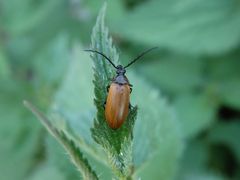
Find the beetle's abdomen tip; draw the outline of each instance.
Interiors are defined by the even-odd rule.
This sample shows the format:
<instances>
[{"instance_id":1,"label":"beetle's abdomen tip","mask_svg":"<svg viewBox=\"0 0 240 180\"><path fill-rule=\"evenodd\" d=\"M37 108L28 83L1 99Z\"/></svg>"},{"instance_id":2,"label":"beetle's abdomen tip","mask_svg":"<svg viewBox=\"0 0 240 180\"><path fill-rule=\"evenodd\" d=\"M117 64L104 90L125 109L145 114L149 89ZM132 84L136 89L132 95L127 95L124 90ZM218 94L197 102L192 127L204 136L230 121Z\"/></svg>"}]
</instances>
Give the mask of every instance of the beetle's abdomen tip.
<instances>
[{"instance_id":1,"label":"beetle's abdomen tip","mask_svg":"<svg viewBox=\"0 0 240 180\"><path fill-rule=\"evenodd\" d=\"M117 125L109 124L108 122L108 126L113 130L116 130L120 128L121 126L122 125Z\"/></svg>"}]
</instances>

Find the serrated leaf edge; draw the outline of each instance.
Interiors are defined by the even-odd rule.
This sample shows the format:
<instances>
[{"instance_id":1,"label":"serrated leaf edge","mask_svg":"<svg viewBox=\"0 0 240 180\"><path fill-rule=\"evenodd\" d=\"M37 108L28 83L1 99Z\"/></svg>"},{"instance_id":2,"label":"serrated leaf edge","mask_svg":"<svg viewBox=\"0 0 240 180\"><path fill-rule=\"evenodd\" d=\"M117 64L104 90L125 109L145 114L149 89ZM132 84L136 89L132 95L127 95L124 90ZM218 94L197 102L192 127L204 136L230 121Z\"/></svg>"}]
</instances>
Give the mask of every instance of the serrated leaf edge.
<instances>
[{"instance_id":1,"label":"serrated leaf edge","mask_svg":"<svg viewBox=\"0 0 240 180\"><path fill-rule=\"evenodd\" d=\"M99 179L97 175L93 169L91 167L88 162L86 158L83 157L83 153L81 151L75 144L73 141L68 139L66 135L63 131L58 131L52 124L45 115L41 112L33 105L29 102L28 101L24 101L23 103L25 107L29 109L40 121L52 136L56 138L56 139L64 148L68 153L73 163L81 173L83 177L83 179L88 180L97 180Z\"/></svg>"}]
</instances>

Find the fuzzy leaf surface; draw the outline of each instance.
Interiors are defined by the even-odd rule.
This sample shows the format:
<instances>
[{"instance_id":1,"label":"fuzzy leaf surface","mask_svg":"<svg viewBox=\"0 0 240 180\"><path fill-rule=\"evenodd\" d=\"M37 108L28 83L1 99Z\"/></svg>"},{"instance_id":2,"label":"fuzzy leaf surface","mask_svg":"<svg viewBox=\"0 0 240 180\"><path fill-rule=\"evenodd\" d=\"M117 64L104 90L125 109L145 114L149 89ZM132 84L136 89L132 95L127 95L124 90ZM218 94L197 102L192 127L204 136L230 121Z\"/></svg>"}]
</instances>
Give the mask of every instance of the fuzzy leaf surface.
<instances>
[{"instance_id":1,"label":"fuzzy leaf surface","mask_svg":"<svg viewBox=\"0 0 240 180\"><path fill-rule=\"evenodd\" d=\"M64 132L59 131L55 128L44 114L43 114L38 110L33 105L26 101L24 101L24 105L30 110L32 111L51 134L62 144L65 149L69 154L71 158L71 159L81 173L84 179L88 180L89 179L93 180L98 178L95 172L93 171L88 163L87 159L84 158L82 153L80 150L71 139L68 139L68 138Z\"/></svg>"},{"instance_id":2,"label":"fuzzy leaf surface","mask_svg":"<svg viewBox=\"0 0 240 180\"><path fill-rule=\"evenodd\" d=\"M162 179L169 180L173 178L175 174L176 170L178 166L178 160L183 148L182 139L182 134L180 130L180 126L173 109L167 102L167 101L157 90L152 87L148 85L147 81L139 75L128 71L128 75L130 82L134 82L134 85L131 97L131 101L137 104L139 108L139 115L134 128L133 153L134 164L136 169L135 177L140 177L143 179ZM158 168L153 168L157 166Z\"/></svg>"}]
</instances>

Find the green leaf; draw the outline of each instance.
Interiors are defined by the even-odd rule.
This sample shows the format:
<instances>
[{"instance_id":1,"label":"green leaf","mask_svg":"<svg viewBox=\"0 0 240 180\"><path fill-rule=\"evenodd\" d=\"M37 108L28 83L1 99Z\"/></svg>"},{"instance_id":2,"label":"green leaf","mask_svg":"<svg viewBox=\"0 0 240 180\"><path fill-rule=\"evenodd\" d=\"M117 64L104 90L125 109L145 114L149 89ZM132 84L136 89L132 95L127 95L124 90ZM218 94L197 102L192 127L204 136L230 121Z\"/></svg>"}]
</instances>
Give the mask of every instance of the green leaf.
<instances>
[{"instance_id":1,"label":"green leaf","mask_svg":"<svg viewBox=\"0 0 240 180\"><path fill-rule=\"evenodd\" d=\"M64 178L64 174L55 167L53 166L51 166L47 164L43 164L40 168L39 166L38 172L37 170L34 174L32 174L26 179L29 180L44 180L42 179L47 180L68 180Z\"/></svg>"},{"instance_id":2,"label":"green leaf","mask_svg":"<svg viewBox=\"0 0 240 180\"><path fill-rule=\"evenodd\" d=\"M64 74L66 70L66 66L68 65L68 61L70 54L68 48L68 39L69 39L67 35L62 33L52 40L45 46L47 47L42 48L34 58L34 60L31 64L33 68L35 81L36 81L37 88L41 88L39 86L49 85L54 86L58 85L61 81Z\"/></svg>"},{"instance_id":3,"label":"green leaf","mask_svg":"<svg viewBox=\"0 0 240 180\"><path fill-rule=\"evenodd\" d=\"M209 70L208 74L209 78L213 81L220 81L224 80L225 81L229 79L235 78L240 76L239 68L240 64L239 60L240 52L238 49L234 52L230 53L220 56L216 56L206 59L209 61L206 61L206 66L207 66Z\"/></svg>"},{"instance_id":4,"label":"green leaf","mask_svg":"<svg viewBox=\"0 0 240 180\"><path fill-rule=\"evenodd\" d=\"M136 107L132 108L130 111L127 119L123 126L117 130L113 130L107 125L104 114L104 110L103 105L106 99L107 94L106 89L109 83L109 81L114 75L114 70L105 59L98 55L92 53L92 57L94 64L94 69L95 103L97 110L97 116L95 120L94 127L92 130L92 135L95 141L103 147L106 152L108 156L109 161L117 177L126 177L131 176L133 163L132 160L132 134L134 122L136 117L137 109ZM113 47L111 38L109 38L108 31L104 24L104 20L106 5L105 5L98 16L96 24L93 30L92 36L92 40L91 49L93 49L102 52L112 59L115 64L119 64L118 59L118 55L115 48Z\"/></svg>"},{"instance_id":5,"label":"green leaf","mask_svg":"<svg viewBox=\"0 0 240 180\"><path fill-rule=\"evenodd\" d=\"M189 138L193 137L203 130L207 128L213 123L215 119L215 115L217 111L217 105L213 100L213 98L204 93L202 94L195 94L197 95L191 94L183 94L176 98L175 103L177 115L178 115L185 137Z\"/></svg>"},{"instance_id":6,"label":"green leaf","mask_svg":"<svg viewBox=\"0 0 240 180\"><path fill-rule=\"evenodd\" d=\"M68 3L63 0L58 0L35 2L34 3L30 0L24 0L20 3L15 0L10 0L2 2L3 26L3 32L7 34L11 38L8 38L7 48L14 58L16 58L18 62L21 61L21 65L29 65L40 51L47 46L49 42L53 39L59 34L68 33L69 37L76 36L74 37L79 38L79 33L82 39L88 35L87 30L86 24L82 25L79 21L80 16L73 5L75 3Z\"/></svg>"},{"instance_id":7,"label":"green leaf","mask_svg":"<svg viewBox=\"0 0 240 180\"><path fill-rule=\"evenodd\" d=\"M0 115L1 117L0 126L0 177L1 177L7 180L25 179L27 175L32 169L37 162L39 157L35 157L39 150L38 148L41 142L41 126L34 122L32 116L26 110L22 105L22 99L26 96L27 86L23 87L23 85L15 82L4 81L4 83L0 81ZM27 96L32 93L29 90Z\"/></svg>"},{"instance_id":8,"label":"green leaf","mask_svg":"<svg viewBox=\"0 0 240 180\"><path fill-rule=\"evenodd\" d=\"M188 143L187 147L185 149L183 154L181 158L181 164L182 166L178 169L180 169L179 172L180 174L184 174L186 172L199 172L205 170L206 170L207 164L208 164L209 152L207 144L203 141L195 140L195 141Z\"/></svg>"},{"instance_id":9,"label":"green leaf","mask_svg":"<svg viewBox=\"0 0 240 180\"><path fill-rule=\"evenodd\" d=\"M72 139L79 148L84 151L84 155L88 158L90 164L94 165L97 172L101 172L101 177L104 179L109 179L111 176L111 171L108 167L106 162L106 158L103 153L103 150L96 146L96 144L92 138L90 130L93 125L93 119L96 112L94 107L92 98L93 96L93 86L92 81L93 77L92 70L92 62L89 56L89 54L84 52L82 46L78 44L74 46L69 57L70 57L69 65L65 74L63 81L55 95L50 112L52 122L57 129L62 131L66 133L70 139Z\"/></svg>"},{"instance_id":10,"label":"green leaf","mask_svg":"<svg viewBox=\"0 0 240 180\"><path fill-rule=\"evenodd\" d=\"M208 144L204 141L195 140L195 141L190 142L185 149L183 154L181 158L181 163L180 161L181 166L179 167L177 175L176 174L177 179L182 180L196 180L194 179L201 180L222 180L226 179L216 172L212 171L208 166L209 166L209 149Z\"/></svg>"},{"instance_id":11,"label":"green leaf","mask_svg":"<svg viewBox=\"0 0 240 180\"><path fill-rule=\"evenodd\" d=\"M226 178L222 176L217 173L209 172L205 171L207 172L193 172L195 173L190 172L183 177L182 180L226 180Z\"/></svg>"},{"instance_id":12,"label":"green leaf","mask_svg":"<svg viewBox=\"0 0 240 180\"><path fill-rule=\"evenodd\" d=\"M214 143L223 144L227 146L232 150L236 157L239 163L240 161L240 142L238 138L235 137L240 137L240 123L237 119L236 121L228 122L223 122L219 123L214 126L209 134L208 139L211 143Z\"/></svg>"},{"instance_id":13,"label":"green leaf","mask_svg":"<svg viewBox=\"0 0 240 180\"><path fill-rule=\"evenodd\" d=\"M127 73L129 78L130 82L134 82L133 90L131 96L131 102L137 104L139 108L139 115L134 128L133 152L134 152L133 157L136 170L134 177L144 179L160 179L169 180L173 178L178 165L178 159L181 154L183 146L182 141L182 135L180 131L180 127L179 123L176 118L172 108L168 104L165 98L159 94L159 92L150 86L148 84L146 80L142 78L139 74L135 74L128 71Z\"/></svg>"},{"instance_id":14,"label":"green leaf","mask_svg":"<svg viewBox=\"0 0 240 180\"><path fill-rule=\"evenodd\" d=\"M239 109L240 107L240 100L239 102L240 94L240 78L239 65L240 67L239 58L239 51L220 57L216 57L212 59L208 62L209 74L209 82L207 88L214 93L215 93L215 95L221 103L231 107Z\"/></svg>"},{"instance_id":15,"label":"green leaf","mask_svg":"<svg viewBox=\"0 0 240 180\"><path fill-rule=\"evenodd\" d=\"M190 91L202 85L204 81L203 80L202 74L203 68L203 63L194 57L188 56L182 56L178 55L174 54L176 55L168 55L153 59L156 61L150 61L143 66L139 68L141 73L142 74L146 76L152 82L160 87L160 89L165 90L172 93L176 93Z\"/></svg>"},{"instance_id":16,"label":"green leaf","mask_svg":"<svg viewBox=\"0 0 240 180\"><path fill-rule=\"evenodd\" d=\"M69 157L65 152L64 148L52 137L51 136L47 136L46 139L46 153L47 165L51 167L55 167L66 180L69 179L77 179L81 178L81 176L76 169L73 164L69 161ZM60 157L62 158L59 158Z\"/></svg>"},{"instance_id":17,"label":"green leaf","mask_svg":"<svg viewBox=\"0 0 240 180\"><path fill-rule=\"evenodd\" d=\"M88 161L84 158L82 153L80 150L70 138L69 140L65 133L57 130L46 117L31 104L29 102L25 101L24 100L24 105L36 115L41 122L52 135L62 144L65 149L69 154L71 158L71 159L81 173L84 179L98 179L98 178L95 172L93 171L88 163Z\"/></svg>"},{"instance_id":18,"label":"green leaf","mask_svg":"<svg viewBox=\"0 0 240 180\"><path fill-rule=\"evenodd\" d=\"M3 79L9 77L10 73L10 69L9 64L7 61L7 57L6 57L4 52L1 48L1 43L0 46L0 79Z\"/></svg>"},{"instance_id":19,"label":"green leaf","mask_svg":"<svg viewBox=\"0 0 240 180\"><path fill-rule=\"evenodd\" d=\"M65 132L76 143L79 147L98 159L100 156L100 161L104 161L102 157L97 153L102 153L95 147L95 143L91 137L90 129L93 124L93 119L95 111L94 106L92 100L93 91L92 78L91 64L91 60L88 54L82 51L82 46L76 44L72 51L70 63L65 76L61 85L59 89L56 93L54 99L50 112L52 118L51 119L52 123L60 130Z\"/></svg>"},{"instance_id":20,"label":"green leaf","mask_svg":"<svg viewBox=\"0 0 240 180\"><path fill-rule=\"evenodd\" d=\"M240 93L240 78L238 77L234 77L236 78L230 78L226 80L222 80L222 81L217 83L215 87L217 92L217 94L223 103L231 107L240 109L240 102L239 100L240 96L239 91Z\"/></svg>"},{"instance_id":21,"label":"green leaf","mask_svg":"<svg viewBox=\"0 0 240 180\"><path fill-rule=\"evenodd\" d=\"M53 14L53 12L59 11L60 13L59 9L62 9L63 5L63 2L55 1L57 0L50 1L46 1L35 3L35 7L31 1L27 0L20 2L16 0L8 0L10 1L5 1L2 3L4 16L3 17L3 26L5 30L9 32L13 35L20 35L24 33L28 32L32 30L41 24Z\"/></svg>"},{"instance_id":22,"label":"green leaf","mask_svg":"<svg viewBox=\"0 0 240 180\"><path fill-rule=\"evenodd\" d=\"M72 179L70 180L75 180L82 179L81 176L74 166L69 160L69 156L66 153L64 149L53 137L48 135L45 139L44 147L44 153L45 151L44 157L44 161L34 169L31 173L28 179L28 180L32 180L39 179L42 177L42 179L47 180L58 179L67 180Z\"/></svg>"},{"instance_id":23,"label":"green leaf","mask_svg":"<svg viewBox=\"0 0 240 180\"><path fill-rule=\"evenodd\" d=\"M238 46L240 37L240 8L238 1L214 0L210 1L206 0L197 0L193 1L185 0L180 1L176 0L162 1L154 0L152 1L147 1L128 13L119 21L112 22L112 27L117 34L124 38L150 46L156 46L167 48L178 51L182 51L187 53L210 54L224 53Z\"/></svg>"}]
</instances>

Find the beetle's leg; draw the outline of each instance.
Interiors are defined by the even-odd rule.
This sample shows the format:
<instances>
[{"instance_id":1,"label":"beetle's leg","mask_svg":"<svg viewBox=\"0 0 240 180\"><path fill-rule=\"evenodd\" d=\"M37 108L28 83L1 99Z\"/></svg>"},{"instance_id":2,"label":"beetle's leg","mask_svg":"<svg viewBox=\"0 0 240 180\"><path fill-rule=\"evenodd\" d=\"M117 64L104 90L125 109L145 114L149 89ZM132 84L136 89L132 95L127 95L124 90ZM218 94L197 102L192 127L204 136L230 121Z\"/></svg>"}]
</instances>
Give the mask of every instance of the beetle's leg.
<instances>
[{"instance_id":1,"label":"beetle's leg","mask_svg":"<svg viewBox=\"0 0 240 180\"><path fill-rule=\"evenodd\" d=\"M109 92L110 85L108 85L107 88L107 92Z\"/></svg>"},{"instance_id":2,"label":"beetle's leg","mask_svg":"<svg viewBox=\"0 0 240 180\"><path fill-rule=\"evenodd\" d=\"M102 106L103 106L104 110L105 110L106 105L106 101L105 101Z\"/></svg>"},{"instance_id":3,"label":"beetle's leg","mask_svg":"<svg viewBox=\"0 0 240 180\"><path fill-rule=\"evenodd\" d=\"M133 85L131 84L128 85L131 87L133 87Z\"/></svg>"},{"instance_id":4,"label":"beetle's leg","mask_svg":"<svg viewBox=\"0 0 240 180\"><path fill-rule=\"evenodd\" d=\"M131 110L133 107L130 102L129 104L129 109Z\"/></svg>"},{"instance_id":5,"label":"beetle's leg","mask_svg":"<svg viewBox=\"0 0 240 180\"><path fill-rule=\"evenodd\" d=\"M132 91L132 87L130 87L130 94Z\"/></svg>"}]
</instances>

